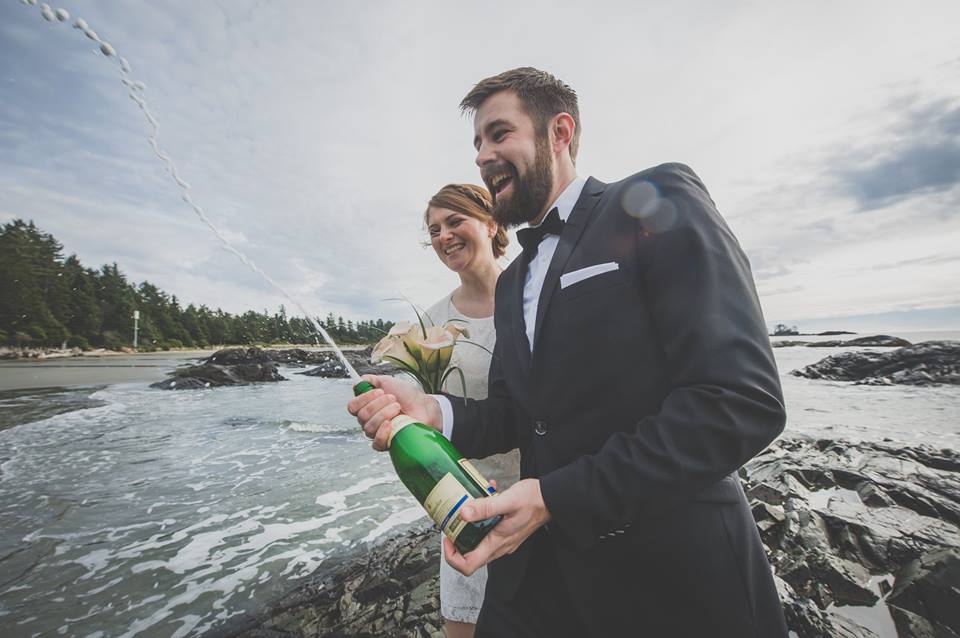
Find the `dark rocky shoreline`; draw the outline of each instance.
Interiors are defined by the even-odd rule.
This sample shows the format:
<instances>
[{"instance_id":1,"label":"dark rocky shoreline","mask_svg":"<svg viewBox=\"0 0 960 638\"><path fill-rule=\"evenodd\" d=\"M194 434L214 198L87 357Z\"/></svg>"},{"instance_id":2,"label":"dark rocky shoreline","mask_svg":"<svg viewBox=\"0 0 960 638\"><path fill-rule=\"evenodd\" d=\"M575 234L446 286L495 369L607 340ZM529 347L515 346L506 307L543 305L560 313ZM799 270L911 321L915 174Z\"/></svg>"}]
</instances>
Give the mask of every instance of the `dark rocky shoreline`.
<instances>
[{"instance_id":1,"label":"dark rocky shoreline","mask_svg":"<svg viewBox=\"0 0 960 638\"><path fill-rule=\"evenodd\" d=\"M793 438L780 440L741 469L741 477L773 568L790 629L800 638L866 638L890 636L901 638L955 638L960 635L960 454L950 450L825 439ZM424 521L373 546L353 548L298 589L284 597L257 616L234 622L213 635L256 638L314 636L359 637L388 636L434 638L442 636L438 607L437 565L440 559L437 533ZM844 610L857 608L874 618L872 625L852 619L864 614L844 614Z\"/></svg>"},{"instance_id":2,"label":"dark rocky shoreline","mask_svg":"<svg viewBox=\"0 0 960 638\"><path fill-rule=\"evenodd\" d=\"M299 348L277 349L264 349L257 347L220 349L199 363L178 368L170 377L149 386L157 389L174 390L196 389L281 381L288 380L279 373L279 367L298 367L315 366L309 370L297 374L327 378L348 378L349 375L336 354L330 351L316 351ZM346 350L343 355L359 374L394 374L399 370L391 364L374 365L370 363L371 347L360 350Z\"/></svg>"}]
</instances>

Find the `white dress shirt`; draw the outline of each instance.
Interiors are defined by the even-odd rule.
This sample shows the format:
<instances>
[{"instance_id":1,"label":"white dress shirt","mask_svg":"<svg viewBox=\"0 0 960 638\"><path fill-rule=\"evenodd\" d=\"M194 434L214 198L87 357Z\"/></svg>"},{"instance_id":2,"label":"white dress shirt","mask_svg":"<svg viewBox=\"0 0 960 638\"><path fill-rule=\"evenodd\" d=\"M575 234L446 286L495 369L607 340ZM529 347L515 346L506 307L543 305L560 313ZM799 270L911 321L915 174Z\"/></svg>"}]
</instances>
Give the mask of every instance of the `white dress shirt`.
<instances>
[{"instance_id":1,"label":"white dress shirt","mask_svg":"<svg viewBox=\"0 0 960 638\"><path fill-rule=\"evenodd\" d=\"M535 342L536 319L540 296L547 272L559 242L559 235L544 235L537 252L528 264L523 291L523 313L527 338L532 353ZM587 178L576 177L547 209L547 212L556 206L560 218L566 222L578 200ZM431 395L437 400L443 417L443 433L446 438L451 439L453 424L453 412L449 400L441 395Z\"/></svg>"},{"instance_id":2,"label":"white dress shirt","mask_svg":"<svg viewBox=\"0 0 960 638\"><path fill-rule=\"evenodd\" d=\"M528 264L523 291L523 311L527 336L531 352L533 351L535 337L536 317L543 285L549 267L559 242L559 236L550 234L544 236L539 245L538 251ZM557 207L560 219L566 222L578 200L586 182L586 178L576 177L567 187L547 210Z\"/></svg>"}]
</instances>

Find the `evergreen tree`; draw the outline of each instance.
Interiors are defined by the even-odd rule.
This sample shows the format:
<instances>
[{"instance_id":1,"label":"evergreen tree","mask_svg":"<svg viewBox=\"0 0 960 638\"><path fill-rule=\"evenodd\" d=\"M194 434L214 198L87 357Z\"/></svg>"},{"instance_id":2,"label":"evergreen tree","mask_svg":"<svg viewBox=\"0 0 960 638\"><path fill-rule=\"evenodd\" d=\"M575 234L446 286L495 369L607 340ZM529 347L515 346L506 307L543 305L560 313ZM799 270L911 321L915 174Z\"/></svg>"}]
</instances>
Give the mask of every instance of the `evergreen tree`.
<instances>
[{"instance_id":1,"label":"evergreen tree","mask_svg":"<svg viewBox=\"0 0 960 638\"><path fill-rule=\"evenodd\" d=\"M134 289L127 281L125 276L119 270L117 263L102 266L97 280L98 296L100 303L102 321L101 325L102 331L95 342L110 348L117 348L132 344L133 313L136 308L136 298Z\"/></svg>"},{"instance_id":2,"label":"evergreen tree","mask_svg":"<svg viewBox=\"0 0 960 638\"><path fill-rule=\"evenodd\" d=\"M83 344L88 344L92 335L100 334L101 328L101 313L96 294L96 272L83 268L76 256L71 254L64 263L64 277L70 292L66 313L63 319L69 332L82 340L76 343Z\"/></svg>"},{"instance_id":3,"label":"evergreen tree","mask_svg":"<svg viewBox=\"0 0 960 638\"><path fill-rule=\"evenodd\" d=\"M193 304L189 304L182 314L182 325L189 336L189 342L184 342L199 347L208 347L210 340L202 314Z\"/></svg>"},{"instance_id":4,"label":"evergreen tree","mask_svg":"<svg viewBox=\"0 0 960 638\"><path fill-rule=\"evenodd\" d=\"M14 220L0 228L0 326L17 341L42 345L58 345L68 337L67 329L56 315L65 316L70 293L63 278L62 247L53 237L38 230L33 222L25 223L21 220Z\"/></svg>"}]
</instances>

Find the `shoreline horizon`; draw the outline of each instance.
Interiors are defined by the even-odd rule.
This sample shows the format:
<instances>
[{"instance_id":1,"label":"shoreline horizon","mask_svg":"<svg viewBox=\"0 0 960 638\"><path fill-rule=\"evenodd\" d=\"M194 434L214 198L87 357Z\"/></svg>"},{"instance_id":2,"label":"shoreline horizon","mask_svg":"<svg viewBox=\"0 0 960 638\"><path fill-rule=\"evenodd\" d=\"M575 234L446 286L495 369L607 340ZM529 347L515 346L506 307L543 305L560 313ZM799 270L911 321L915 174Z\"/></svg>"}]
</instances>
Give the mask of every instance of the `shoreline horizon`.
<instances>
[{"instance_id":1,"label":"shoreline horizon","mask_svg":"<svg viewBox=\"0 0 960 638\"><path fill-rule=\"evenodd\" d=\"M91 386L104 386L128 383L150 383L164 379L174 369L192 360L204 359L223 348L201 349L185 349L148 352L122 352L112 351L76 354L69 356L28 357L0 359L0 392L10 392L45 389ZM321 346L300 344L289 344L281 347L266 346L271 349L307 349L315 351L328 351L333 349L328 345ZM345 351L362 349L368 346L347 345L338 347ZM253 346L226 346L228 348Z\"/></svg>"}]
</instances>

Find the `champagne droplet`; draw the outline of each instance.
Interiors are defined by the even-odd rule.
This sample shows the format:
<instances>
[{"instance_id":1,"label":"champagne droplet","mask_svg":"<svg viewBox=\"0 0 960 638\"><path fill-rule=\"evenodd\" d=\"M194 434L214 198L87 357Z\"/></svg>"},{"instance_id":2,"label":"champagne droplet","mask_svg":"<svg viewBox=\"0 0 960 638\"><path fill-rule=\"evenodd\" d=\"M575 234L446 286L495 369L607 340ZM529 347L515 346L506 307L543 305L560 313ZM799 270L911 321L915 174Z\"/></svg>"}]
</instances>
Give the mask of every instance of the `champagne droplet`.
<instances>
[{"instance_id":1,"label":"champagne droplet","mask_svg":"<svg viewBox=\"0 0 960 638\"><path fill-rule=\"evenodd\" d=\"M99 38L97 34L92 29L86 28L88 29L84 29L84 34L90 39L95 41L99 41Z\"/></svg>"},{"instance_id":2,"label":"champagne droplet","mask_svg":"<svg viewBox=\"0 0 960 638\"><path fill-rule=\"evenodd\" d=\"M59 8L61 9L57 9L56 14L57 19L62 22L69 20L69 13L65 9Z\"/></svg>"},{"instance_id":3,"label":"champagne droplet","mask_svg":"<svg viewBox=\"0 0 960 638\"><path fill-rule=\"evenodd\" d=\"M100 47L101 52L106 56L110 57L115 55L115 51L109 43L103 42Z\"/></svg>"},{"instance_id":4,"label":"champagne droplet","mask_svg":"<svg viewBox=\"0 0 960 638\"><path fill-rule=\"evenodd\" d=\"M54 21L55 17L50 6L44 3L42 6L41 13L43 18L50 22Z\"/></svg>"},{"instance_id":5,"label":"champagne droplet","mask_svg":"<svg viewBox=\"0 0 960 638\"><path fill-rule=\"evenodd\" d=\"M74 24L74 28L82 30L88 30L88 26L85 20L81 18L77 18Z\"/></svg>"},{"instance_id":6,"label":"champagne droplet","mask_svg":"<svg viewBox=\"0 0 960 638\"><path fill-rule=\"evenodd\" d=\"M131 73L131 68L128 62L125 57L120 56L119 60L121 68L125 73Z\"/></svg>"}]
</instances>

